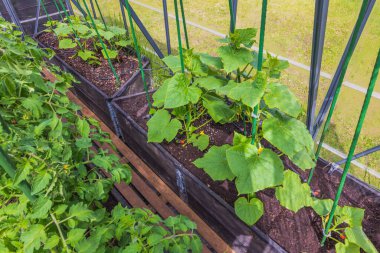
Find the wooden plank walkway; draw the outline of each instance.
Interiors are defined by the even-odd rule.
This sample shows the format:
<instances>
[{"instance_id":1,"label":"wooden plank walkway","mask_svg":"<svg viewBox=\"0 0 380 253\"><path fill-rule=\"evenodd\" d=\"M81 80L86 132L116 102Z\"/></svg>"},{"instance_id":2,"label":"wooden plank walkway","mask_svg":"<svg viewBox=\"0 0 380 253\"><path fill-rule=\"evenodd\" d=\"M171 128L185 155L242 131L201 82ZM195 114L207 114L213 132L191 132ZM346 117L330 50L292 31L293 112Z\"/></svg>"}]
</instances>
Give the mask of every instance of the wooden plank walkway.
<instances>
[{"instance_id":1,"label":"wooden plank walkway","mask_svg":"<svg viewBox=\"0 0 380 253\"><path fill-rule=\"evenodd\" d=\"M180 214L184 215L188 217L197 224L197 231L204 243L203 253L216 252L234 252L232 248L212 229L182 200L162 181L160 177L156 174L123 142L80 100L71 92L69 91L66 96L72 101L80 106L82 114L87 117L93 118L99 121L102 130L110 134L111 139L118 152L114 151L109 144L103 144L95 143L94 149L98 148L107 149L116 155L126 163L130 164L133 169L132 174L132 181L130 185L124 183L116 184L115 187L132 207L147 208L164 218ZM48 74L44 73L46 77L50 79Z\"/></svg>"}]
</instances>

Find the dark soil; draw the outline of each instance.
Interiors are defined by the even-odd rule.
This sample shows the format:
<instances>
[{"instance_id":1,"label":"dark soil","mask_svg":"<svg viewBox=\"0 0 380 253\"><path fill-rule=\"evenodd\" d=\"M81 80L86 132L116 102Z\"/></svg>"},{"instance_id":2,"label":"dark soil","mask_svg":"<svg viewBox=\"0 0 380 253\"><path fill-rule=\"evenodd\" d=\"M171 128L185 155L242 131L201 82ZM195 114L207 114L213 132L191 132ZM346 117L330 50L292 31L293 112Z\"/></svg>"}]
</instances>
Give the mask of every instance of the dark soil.
<instances>
[{"instance_id":1,"label":"dark soil","mask_svg":"<svg viewBox=\"0 0 380 253\"><path fill-rule=\"evenodd\" d=\"M295 213L282 207L275 197L273 188L258 193L258 197L264 202L265 209L265 213L256 225L259 228L285 249L289 252L334 252L334 244L332 240L328 240L326 246L322 248L320 246L320 241L322 237L322 230L321 221L318 215L310 208L304 208ZM211 189L233 206L234 201L237 199L237 191L234 183L227 181L214 181L202 170L197 168L192 162L198 158L203 156L204 153L190 145L183 146L179 142L182 137L178 135L176 141L169 143L162 143L162 146L168 151L192 173L196 176ZM380 198L368 195L368 191L359 188L351 182L347 181L344 191L340 200L340 205L349 205L366 209L363 223L364 231L377 248L380 248ZM320 191L320 198L334 198L340 179L340 174L336 172L330 175L326 171L325 164L319 163L316 169L311 188L315 191ZM231 124L223 125L210 123L201 129L210 136L210 145L215 145L219 146L228 143L232 143L233 136L233 132L242 130ZM147 130L146 123L148 119L147 115L148 109L144 95L124 100L120 105L140 126ZM297 169L286 157L284 160L286 167L296 171L300 174L303 179L307 179L307 173Z\"/></svg>"},{"instance_id":2,"label":"dark soil","mask_svg":"<svg viewBox=\"0 0 380 253\"><path fill-rule=\"evenodd\" d=\"M68 49L59 49L58 46L59 42L56 36L52 33L43 32L36 38L44 45L54 50L57 55L72 67L79 73L88 80L109 96L111 96L118 91L120 85L117 84L117 81L106 59L102 56L101 51L97 52L96 57L100 62L100 64L90 64L77 56L73 57L80 48ZM120 51L117 59L112 60L112 62L116 72L120 79L120 83L123 84L138 70L138 61L136 57L125 51ZM94 51L91 43L88 44L88 49Z\"/></svg>"}]
</instances>

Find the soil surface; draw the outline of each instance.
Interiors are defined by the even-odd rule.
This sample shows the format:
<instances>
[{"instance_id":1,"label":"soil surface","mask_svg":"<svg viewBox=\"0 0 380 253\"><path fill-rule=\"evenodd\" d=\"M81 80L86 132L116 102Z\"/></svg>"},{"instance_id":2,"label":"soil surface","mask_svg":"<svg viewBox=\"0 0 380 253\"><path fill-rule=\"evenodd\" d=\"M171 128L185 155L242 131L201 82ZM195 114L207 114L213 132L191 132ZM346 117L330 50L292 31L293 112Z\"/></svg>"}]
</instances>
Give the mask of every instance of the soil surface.
<instances>
[{"instance_id":1,"label":"soil surface","mask_svg":"<svg viewBox=\"0 0 380 253\"><path fill-rule=\"evenodd\" d=\"M275 196L273 188L259 192L257 195L264 203L265 213L261 219L255 225L271 237L276 242L289 252L334 252L334 244L332 240L328 240L324 248L320 248L320 242L322 235L322 229L320 217L310 208L304 208L295 213L281 206ZM380 198L373 191L359 187L352 180L348 179L345 186L339 205L349 205L366 209L363 224L364 231L377 248L380 248ZM227 181L214 181L202 170L197 168L192 162L198 158L203 156L205 152L202 152L190 145L183 146L180 142L183 136L177 136L176 141L169 143L162 143L162 146L187 168L191 172L215 192L233 206L234 201L237 199L237 191L234 183ZM323 198L334 198L340 179L340 174L336 171L332 173L327 173L327 168L326 163L319 162L315 172L312 183L312 190L320 192L318 197ZM210 145L215 145L219 146L228 143L231 145L234 131L242 132L242 129L230 124L223 125L211 123L200 129L210 136ZM148 119L147 115L148 111L145 95L130 98L119 103L122 108L143 128L147 130L146 123ZM299 173L305 181L307 178L307 173L300 170L285 157L284 162L287 167Z\"/></svg>"},{"instance_id":2,"label":"soil surface","mask_svg":"<svg viewBox=\"0 0 380 253\"><path fill-rule=\"evenodd\" d=\"M120 86L117 81L111 69L107 60L102 55L100 49L96 54L96 58L99 60L100 64L90 64L79 57L75 55L79 48L67 49L59 49L58 46L59 42L56 36L52 33L43 32L36 38L44 45L54 50L57 55L89 81L94 84L107 95L110 96L117 92ZM131 78L131 77L138 69L138 61L135 56L125 51L120 50L117 59L112 60L113 65L118 76L119 76L121 85ZM94 51L92 43L88 43L88 50Z\"/></svg>"}]
</instances>

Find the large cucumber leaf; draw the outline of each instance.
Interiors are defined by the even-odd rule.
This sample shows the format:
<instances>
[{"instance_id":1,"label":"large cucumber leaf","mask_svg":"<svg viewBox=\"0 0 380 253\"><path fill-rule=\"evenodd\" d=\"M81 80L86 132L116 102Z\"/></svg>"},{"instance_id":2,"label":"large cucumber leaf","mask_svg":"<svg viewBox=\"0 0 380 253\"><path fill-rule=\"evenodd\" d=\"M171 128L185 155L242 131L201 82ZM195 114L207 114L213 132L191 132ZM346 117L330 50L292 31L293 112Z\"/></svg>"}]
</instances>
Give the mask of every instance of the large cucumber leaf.
<instances>
[{"instance_id":1,"label":"large cucumber leaf","mask_svg":"<svg viewBox=\"0 0 380 253\"><path fill-rule=\"evenodd\" d=\"M224 66L223 68L227 73L231 73L231 72L243 67L253 61L253 57L251 53L249 49L244 48L235 48L228 46L222 46L218 48L218 53L222 60Z\"/></svg>"},{"instance_id":2,"label":"large cucumber leaf","mask_svg":"<svg viewBox=\"0 0 380 253\"><path fill-rule=\"evenodd\" d=\"M231 107L227 105L224 100L218 97L208 94L206 94L202 96L203 106L207 109L207 113L211 116L214 122L219 123L226 123L230 121L234 117L235 113L235 111L230 108Z\"/></svg>"},{"instance_id":3,"label":"large cucumber leaf","mask_svg":"<svg viewBox=\"0 0 380 253\"><path fill-rule=\"evenodd\" d=\"M264 138L267 140L285 154L299 167L304 170L312 167L315 165L314 158L314 151L313 153L314 145L313 140L311 136L307 130L305 125L300 121L289 117L275 116L264 120L262 125L263 133Z\"/></svg>"},{"instance_id":4,"label":"large cucumber leaf","mask_svg":"<svg viewBox=\"0 0 380 253\"><path fill-rule=\"evenodd\" d=\"M186 75L181 73L177 73L176 75L171 78L167 85L164 106L164 108L176 108L190 103L194 104L197 103L203 91L199 88L190 84L190 80L186 76Z\"/></svg>"},{"instance_id":5,"label":"large cucumber leaf","mask_svg":"<svg viewBox=\"0 0 380 253\"><path fill-rule=\"evenodd\" d=\"M214 180L227 180L225 179L232 180L235 176L231 171L228 165L226 157L226 150L232 146L229 145L225 145L218 147L213 145L208 152L203 157L198 159L193 162L197 167L202 169Z\"/></svg>"},{"instance_id":6,"label":"large cucumber leaf","mask_svg":"<svg viewBox=\"0 0 380 253\"><path fill-rule=\"evenodd\" d=\"M161 142L165 140L169 142L173 140L177 134L179 129L181 129L182 126L179 120L175 119L171 119L171 117L168 111L164 110L158 110L148 122L147 124L148 128L148 142Z\"/></svg>"},{"instance_id":7,"label":"large cucumber leaf","mask_svg":"<svg viewBox=\"0 0 380 253\"><path fill-rule=\"evenodd\" d=\"M227 160L233 174L236 175L236 186L239 194L250 194L267 188L276 186L281 184L283 180L283 163L275 153L269 149L264 149L259 155L257 148L249 143L250 144L243 144L229 148L226 152Z\"/></svg>"},{"instance_id":8,"label":"large cucumber leaf","mask_svg":"<svg viewBox=\"0 0 380 253\"><path fill-rule=\"evenodd\" d=\"M287 169L284 174L283 186L276 189L276 196L279 201L281 205L290 210L296 212L303 207L309 206L313 205L313 200L310 195L311 191L309 185L300 181L300 177L295 173Z\"/></svg>"},{"instance_id":9,"label":"large cucumber leaf","mask_svg":"<svg viewBox=\"0 0 380 253\"><path fill-rule=\"evenodd\" d=\"M295 95L290 91L288 87L282 84L278 83L269 83L267 87L267 91L264 97L265 103L271 108L276 108L292 117L296 118L301 113L302 109L301 104Z\"/></svg>"}]
</instances>

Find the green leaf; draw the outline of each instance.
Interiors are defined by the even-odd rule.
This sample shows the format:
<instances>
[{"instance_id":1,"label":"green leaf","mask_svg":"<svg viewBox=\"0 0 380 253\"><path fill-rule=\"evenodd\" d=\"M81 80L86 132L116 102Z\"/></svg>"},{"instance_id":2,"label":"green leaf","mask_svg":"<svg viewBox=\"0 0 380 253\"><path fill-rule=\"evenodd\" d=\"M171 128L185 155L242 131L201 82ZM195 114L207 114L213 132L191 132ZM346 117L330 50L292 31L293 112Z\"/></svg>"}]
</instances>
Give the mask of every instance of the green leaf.
<instances>
[{"instance_id":1,"label":"green leaf","mask_svg":"<svg viewBox=\"0 0 380 253\"><path fill-rule=\"evenodd\" d=\"M92 140L89 138L80 138L76 140L75 144L78 148L82 149L86 149L92 147Z\"/></svg>"},{"instance_id":2,"label":"green leaf","mask_svg":"<svg viewBox=\"0 0 380 253\"><path fill-rule=\"evenodd\" d=\"M221 58L224 65L223 69L228 73L238 69L239 68L243 68L253 60L253 57L251 53L248 49L244 48L240 48L236 49L229 46L223 46L218 48L218 53Z\"/></svg>"},{"instance_id":3,"label":"green leaf","mask_svg":"<svg viewBox=\"0 0 380 253\"><path fill-rule=\"evenodd\" d=\"M29 218L34 219L39 219L46 218L53 204L53 203L50 199L43 197L39 197L33 204L33 209L32 207L33 212L29 215Z\"/></svg>"},{"instance_id":4,"label":"green leaf","mask_svg":"<svg viewBox=\"0 0 380 253\"><path fill-rule=\"evenodd\" d=\"M200 87L205 89L208 90L216 90L227 84L227 80L214 77L215 76L209 76L205 77L201 77L196 79L194 83Z\"/></svg>"},{"instance_id":5,"label":"green leaf","mask_svg":"<svg viewBox=\"0 0 380 253\"><path fill-rule=\"evenodd\" d=\"M148 245L153 246L159 243L163 238L164 237L160 234L151 234L148 238L147 240L148 244Z\"/></svg>"},{"instance_id":6,"label":"green leaf","mask_svg":"<svg viewBox=\"0 0 380 253\"><path fill-rule=\"evenodd\" d=\"M148 142L159 142L159 143L165 140L169 142L173 140L182 126L179 120L175 119L171 119L171 117L168 111L164 110L158 110L148 122L147 124L148 128Z\"/></svg>"},{"instance_id":7,"label":"green leaf","mask_svg":"<svg viewBox=\"0 0 380 253\"><path fill-rule=\"evenodd\" d=\"M50 174L46 172L40 172L33 181L32 184L32 192L30 192L34 195L40 192L46 188L46 187L49 183L51 179L52 178Z\"/></svg>"},{"instance_id":8,"label":"green leaf","mask_svg":"<svg viewBox=\"0 0 380 253\"><path fill-rule=\"evenodd\" d=\"M132 41L130 40L120 40L114 43L119 46L124 47L132 45Z\"/></svg>"},{"instance_id":9,"label":"green leaf","mask_svg":"<svg viewBox=\"0 0 380 253\"><path fill-rule=\"evenodd\" d=\"M348 206L344 206L337 209L336 214L338 222L339 223L346 223L352 227L360 227L362 226L362 222L364 218L364 209L353 207Z\"/></svg>"},{"instance_id":10,"label":"green leaf","mask_svg":"<svg viewBox=\"0 0 380 253\"><path fill-rule=\"evenodd\" d=\"M179 56L178 56L171 55L167 56L162 59L164 63L168 66L173 73L176 73L181 71L181 64Z\"/></svg>"},{"instance_id":11,"label":"green leaf","mask_svg":"<svg viewBox=\"0 0 380 253\"><path fill-rule=\"evenodd\" d=\"M234 33L231 33L230 36L231 42L236 45L234 46L239 46L242 44L246 47L251 48L255 41L254 39L257 33L257 29L255 28L246 28L244 29L235 29Z\"/></svg>"},{"instance_id":12,"label":"green leaf","mask_svg":"<svg viewBox=\"0 0 380 253\"><path fill-rule=\"evenodd\" d=\"M54 29L54 33L58 36L64 37L65 36L69 35L72 31L68 25L64 23L58 23L56 28Z\"/></svg>"},{"instance_id":13,"label":"green leaf","mask_svg":"<svg viewBox=\"0 0 380 253\"><path fill-rule=\"evenodd\" d=\"M78 52L78 56L85 61L89 60L90 59L98 59L95 57L95 53L93 51L87 50L81 50L79 51Z\"/></svg>"},{"instance_id":14,"label":"green leaf","mask_svg":"<svg viewBox=\"0 0 380 253\"><path fill-rule=\"evenodd\" d=\"M223 64L221 58L219 57L214 57L208 54L204 53L200 53L199 55L202 63L215 68L217 69L221 69L223 68Z\"/></svg>"},{"instance_id":15,"label":"green leaf","mask_svg":"<svg viewBox=\"0 0 380 253\"><path fill-rule=\"evenodd\" d=\"M176 108L190 103L194 104L197 103L202 93L202 90L195 86L190 85L190 81L183 73L178 73L169 80L168 84L165 99L164 108Z\"/></svg>"},{"instance_id":16,"label":"green leaf","mask_svg":"<svg viewBox=\"0 0 380 253\"><path fill-rule=\"evenodd\" d=\"M59 215L63 214L66 210L68 206L65 204L61 204L59 205L55 208L54 213L59 216Z\"/></svg>"},{"instance_id":17,"label":"green leaf","mask_svg":"<svg viewBox=\"0 0 380 253\"><path fill-rule=\"evenodd\" d=\"M84 238L84 235L86 231L86 229L78 228L74 228L69 231L67 235L67 242L72 245L76 245L78 242Z\"/></svg>"},{"instance_id":18,"label":"green leaf","mask_svg":"<svg viewBox=\"0 0 380 253\"><path fill-rule=\"evenodd\" d=\"M237 146L241 144L250 144L251 142L251 138L249 138L246 136L237 132L234 132L233 143L234 146Z\"/></svg>"},{"instance_id":19,"label":"green leaf","mask_svg":"<svg viewBox=\"0 0 380 253\"><path fill-rule=\"evenodd\" d=\"M46 241L44 245L44 249L47 250L53 249L53 248L57 246L60 240L60 239L58 235L54 235L52 236L46 240Z\"/></svg>"},{"instance_id":20,"label":"green leaf","mask_svg":"<svg viewBox=\"0 0 380 253\"><path fill-rule=\"evenodd\" d=\"M228 163L233 174L236 175L236 186L239 194L250 194L271 187L282 184L283 179L283 164L280 158L274 152L269 149L264 149L259 155L257 149L254 145L248 144L240 144L240 145L229 148L226 153Z\"/></svg>"},{"instance_id":21,"label":"green leaf","mask_svg":"<svg viewBox=\"0 0 380 253\"><path fill-rule=\"evenodd\" d=\"M235 176L231 171L228 165L226 157L226 150L232 146L229 145L224 145L219 147L215 146L212 146L207 153L203 157L198 159L194 161L194 165L199 168L204 169L207 174L214 180L227 180L225 179L232 180Z\"/></svg>"},{"instance_id":22,"label":"green leaf","mask_svg":"<svg viewBox=\"0 0 380 253\"><path fill-rule=\"evenodd\" d=\"M190 137L190 142L192 143L194 147L197 147L200 151L204 151L209 145L209 136L205 134L199 135L193 134L191 138Z\"/></svg>"},{"instance_id":23,"label":"green leaf","mask_svg":"<svg viewBox=\"0 0 380 253\"><path fill-rule=\"evenodd\" d=\"M301 183L300 177L295 173L289 170L284 172L284 179L283 186L276 188L276 196L282 206L286 208L295 212L304 207L313 205L313 201L310 195L311 191L309 185L305 183Z\"/></svg>"},{"instance_id":24,"label":"green leaf","mask_svg":"<svg viewBox=\"0 0 380 253\"><path fill-rule=\"evenodd\" d=\"M302 109L301 104L295 95L290 91L288 87L282 84L278 83L270 83L267 87L267 91L264 97L265 103L271 108L276 108L285 113L291 116L296 118L301 113Z\"/></svg>"},{"instance_id":25,"label":"green leaf","mask_svg":"<svg viewBox=\"0 0 380 253\"><path fill-rule=\"evenodd\" d=\"M307 130L305 125L300 121L293 118L285 117L272 117L263 121L262 129L264 138L267 140L285 154L300 168L304 170L312 167L315 165L314 158L314 144L313 140L311 136Z\"/></svg>"},{"instance_id":26,"label":"green leaf","mask_svg":"<svg viewBox=\"0 0 380 253\"><path fill-rule=\"evenodd\" d=\"M28 230L25 232L21 233L20 240L24 243L24 247L23 248L25 253L31 253L35 251L33 250L37 250L41 248L41 243L44 243L47 239L44 226L40 224L35 224L30 226Z\"/></svg>"},{"instance_id":27,"label":"green leaf","mask_svg":"<svg viewBox=\"0 0 380 253\"><path fill-rule=\"evenodd\" d=\"M199 55L193 53L193 49L184 49L184 63L186 68L192 75L197 76L206 76L208 72L208 67L202 63L202 62Z\"/></svg>"},{"instance_id":28,"label":"green leaf","mask_svg":"<svg viewBox=\"0 0 380 253\"><path fill-rule=\"evenodd\" d=\"M207 110L207 112L212 118L215 123L226 123L231 121L235 115L235 111L230 108L226 103L226 102L218 97L208 94L206 94L202 96L203 105Z\"/></svg>"},{"instance_id":29,"label":"green leaf","mask_svg":"<svg viewBox=\"0 0 380 253\"><path fill-rule=\"evenodd\" d=\"M109 31L105 31L99 30L100 33L102 37L103 37L107 40L111 40L115 35L113 32Z\"/></svg>"},{"instance_id":30,"label":"green leaf","mask_svg":"<svg viewBox=\"0 0 380 253\"><path fill-rule=\"evenodd\" d=\"M233 87L232 88L227 95L230 98L236 101L240 101L251 108L253 108L260 102L261 98L264 95L265 85L266 87L265 78L258 78L257 80L252 82L253 81L248 80L238 84Z\"/></svg>"},{"instance_id":31,"label":"green leaf","mask_svg":"<svg viewBox=\"0 0 380 253\"><path fill-rule=\"evenodd\" d=\"M138 253L142 251L142 247L139 243L135 242L137 243L132 243L126 247L122 251L122 253Z\"/></svg>"},{"instance_id":32,"label":"green leaf","mask_svg":"<svg viewBox=\"0 0 380 253\"><path fill-rule=\"evenodd\" d=\"M93 212L87 208L84 204L80 202L71 206L69 210L69 215L76 218L81 221L89 221L92 217Z\"/></svg>"},{"instance_id":33,"label":"green leaf","mask_svg":"<svg viewBox=\"0 0 380 253\"><path fill-rule=\"evenodd\" d=\"M345 231L347 238L348 241L357 245L361 248L367 253L378 253L378 252L375 247L363 231L362 227L353 227L355 228L350 227L345 230Z\"/></svg>"},{"instance_id":34,"label":"green leaf","mask_svg":"<svg viewBox=\"0 0 380 253\"><path fill-rule=\"evenodd\" d=\"M107 59L107 56L105 52L108 52L107 53L109 58L111 59L115 59L118 55L118 51L116 50L106 49L106 51L104 51L104 49L101 50L103 51L101 51L104 58Z\"/></svg>"},{"instance_id":35,"label":"green leaf","mask_svg":"<svg viewBox=\"0 0 380 253\"><path fill-rule=\"evenodd\" d=\"M160 108L161 108L165 105L165 101L168 87L170 83L171 79L166 79L160 87L154 92L152 96L153 100L153 106Z\"/></svg>"},{"instance_id":36,"label":"green leaf","mask_svg":"<svg viewBox=\"0 0 380 253\"><path fill-rule=\"evenodd\" d=\"M59 48L62 49L71 49L76 47L76 43L75 43L70 39L63 39L59 41Z\"/></svg>"},{"instance_id":37,"label":"green leaf","mask_svg":"<svg viewBox=\"0 0 380 253\"><path fill-rule=\"evenodd\" d=\"M201 253L203 249L203 245L202 242L198 236L196 236L192 238L191 243L191 252L194 253Z\"/></svg>"},{"instance_id":38,"label":"green leaf","mask_svg":"<svg viewBox=\"0 0 380 253\"><path fill-rule=\"evenodd\" d=\"M78 130L82 137L83 138L88 138L90 133L90 126L87 120L78 118L76 124L76 126Z\"/></svg>"},{"instance_id":39,"label":"green leaf","mask_svg":"<svg viewBox=\"0 0 380 253\"><path fill-rule=\"evenodd\" d=\"M40 98L37 94L32 94L31 96L24 99L21 101L23 107L28 110L31 111L34 118L38 119L42 116L43 112L42 104L43 106L43 104Z\"/></svg>"},{"instance_id":40,"label":"green leaf","mask_svg":"<svg viewBox=\"0 0 380 253\"><path fill-rule=\"evenodd\" d=\"M344 244L340 242L336 244L335 243L335 247L336 253L360 253L360 247L355 244L345 241L347 242Z\"/></svg>"},{"instance_id":41,"label":"green leaf","mask_svg":"<svg viewBox=\"0 0 380 253\"><path fill-rule=\"evenodd\" d=\"M29 174L30 170L33 168L29 161L25 161L27 162L23 165L23 168L19 168L17 171L13 181L14 186L15 185L17 185L21 182L26 179Z\"/></svg>"},{"instance_id":42,"label":"green leaf","mask_svg":"<svg viewBox=\"0 0 380 253\"><path fill-rule=\"evenodd\" d=\"M39 125L34 128L34 133L37 137L41 135L45 129L45 128L49 126L52 121L52 119L47 119L49 120L42 121Z\"/></svg>"},{"instance_id":43,"label":"green leaf","mask_svg":"<svg viewBox=\"0 0 380 253\"><path fill-rule=\"evenodd\" d=\"M240 197L235 201L234 206L237 216L247 224L249 225L253 225L261 218L264 213L264 208L263 204L261 200L257 198L252 198L248 203L248 200L244 197Z\"/></svg>"},{"instance_id":44,"label":"green leaf","mask_svg":"<svg viewBox=\"0 0 380 253\"><path fill-rule=\"evenodd\" d=\"M312 207L317 214L321 216L325 216L329 214L331 210L333 203L334 202L330 199L314 199L313 202Z\"/></svg>"}]
</instances>

